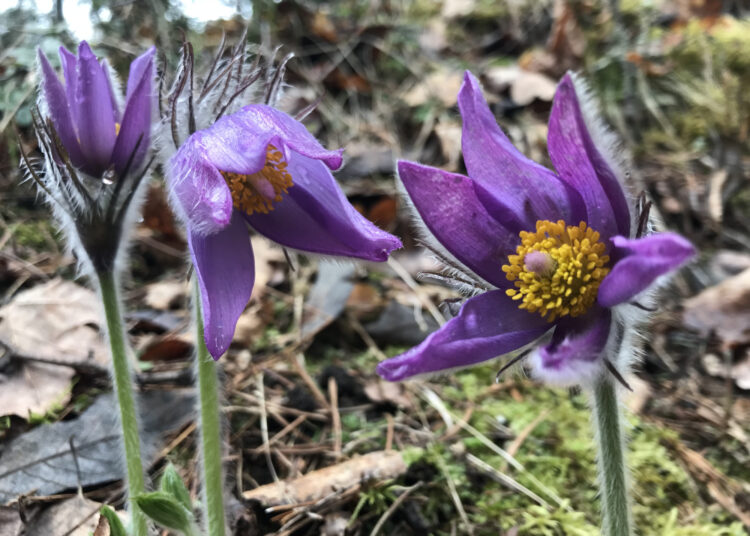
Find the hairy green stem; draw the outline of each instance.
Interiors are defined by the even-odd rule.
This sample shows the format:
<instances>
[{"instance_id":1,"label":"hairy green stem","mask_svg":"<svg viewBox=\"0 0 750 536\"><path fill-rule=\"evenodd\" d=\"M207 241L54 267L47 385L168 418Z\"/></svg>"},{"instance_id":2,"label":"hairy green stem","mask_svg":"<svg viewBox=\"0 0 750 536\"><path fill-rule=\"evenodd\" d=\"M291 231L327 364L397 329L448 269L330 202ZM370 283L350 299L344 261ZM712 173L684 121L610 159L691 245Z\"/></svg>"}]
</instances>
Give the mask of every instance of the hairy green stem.
<instances>
[{"instance_id":1,"label":"hairy green stem","mask_svg":"<svg viewBox=\"0 0 750 536\"><path fill-rule=\"evenodd\" d=\"M193 298L195 313L196 341L196 373L199 385L200 432L202 455L204 509L207 533L211 536L225 536L225 519L223 495L223 476L221 452L221 434L217 368L206 347L204 336L204 327L199 290L197 279L193 284L194 289Z\"/></svg>"},{"instance_id":2,"label":"hairy green stem","mask_svg":"<svg viewBox=\"0 0 750 536\"><path fill-rule=\"evenodd\" d=\"M622 415L618 398L617 387L611 375L603 374L594 385L593 402L597 431L599 467L600 471L600 493L603 513L602 534L606 536L628 536L632 535L629 497L627 483L622 426Z\"/></svg>"},{"instance_id":3,"label":"hairy green stem","mask_svg":"<svg viewBox=\"0 0 750 536\"><path fill-rule=\"evenodd\" d=\"M142 466L137 414L132 387L131 369L129 365L118 292L116 277L112 271L97 273L107 325L107 330L112 356L113 381L118 401L125 453L129 497L133 497L145 491L143 466ZM131 502L133 536L147 536L147 519L135 503Z\"/></svg>"}]
</instances>

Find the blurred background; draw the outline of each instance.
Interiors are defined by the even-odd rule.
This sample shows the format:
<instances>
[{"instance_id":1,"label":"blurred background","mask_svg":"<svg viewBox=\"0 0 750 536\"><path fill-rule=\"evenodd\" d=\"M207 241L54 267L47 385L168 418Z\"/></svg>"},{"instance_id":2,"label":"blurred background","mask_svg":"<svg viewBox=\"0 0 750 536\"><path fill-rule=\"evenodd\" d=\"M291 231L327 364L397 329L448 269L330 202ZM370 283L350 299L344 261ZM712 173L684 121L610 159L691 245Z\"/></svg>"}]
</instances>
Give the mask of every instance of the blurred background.
<instances>
[{"instance_id":1,"label":"blurred background","mask_svg":"<svg viewBox=\"0 0 750 536\"><path fill-rule=\"evenodd\" d=\"M681 271L660 299L627 404L631 411L630 462L636 502L634 515L641 534L680 536L743 535L750 529L750 201L748 137L750 109L750 4L737 0L534 0L168 1L1 1L0 6L0 385L0 534L89 534L96 525L97 502L122 506L121 471L107 460L107 427L112 409L96 299L80 278L34 188L18 173L19 146L34 156L37 144L29 123L36 95L36 47L58 67L57 48L85 40L125 78L130 60L155 43L166 88L173 79L183 39L194 43L197 65L208 68L224 35L232 47L244 36L261 58L291 54L281 108L293 114L321 99L304 124L329 147L345 147L346 164L336 177L355 206L378 225L402 237L406 246L387 265L341 266L294 258L292 270L283 253L254 236L256 288L223 364L226 390L227 464L236 534L414 534L597 535L596 471L585 396L577 391L549 390L516 373L494 380L500 361L425 382L386 385L373 373L376 363L421 341L445 319L438 304L457 296L447 288L415 281L420 272L438 270L419 244L392 180L395 160L403 157L463 173L456 96L466 69L479 77L496 118L522 153L547 166L546 123L557 81L568 69L583 72L606 122L632 158L631 179L654 203L652 212L660 227L681 232L701 249L700 259ZM154 477L171 460L197 492L189 366L192 347L187 306L185 240L168 207L158 167L133 242L125 299L140 388L154 410L144 423L150 468ZM294 497L274 495L264 485L286 480Z\"/></svg>"}]
</instances>

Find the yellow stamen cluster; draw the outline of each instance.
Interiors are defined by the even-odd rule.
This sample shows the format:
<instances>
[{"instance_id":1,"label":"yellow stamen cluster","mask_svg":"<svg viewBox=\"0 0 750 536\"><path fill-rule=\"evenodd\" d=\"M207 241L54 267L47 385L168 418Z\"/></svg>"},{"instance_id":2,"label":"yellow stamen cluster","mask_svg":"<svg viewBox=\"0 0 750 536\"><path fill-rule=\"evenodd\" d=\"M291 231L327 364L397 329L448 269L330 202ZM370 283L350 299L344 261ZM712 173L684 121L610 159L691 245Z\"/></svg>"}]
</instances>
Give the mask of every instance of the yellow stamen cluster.
<instances>
[{"instance_id":1,"label":"yellow stamen cluster","mask_svg":"<svg viewBox=\"0 0 750 536\"><path fill-rule=\"evenodd\" d=\"M605 244L599 240L601 235L582 222L577 226L566 226L564 221L553 222L542 220L536 222L536 232L521 231L521 243L517 248L515 255L509 255L507 264L502 267L508 280L513 281L516 288L505 292L515 300L521 300L519 307L530 312L538 312L550 322L567 315L575 317L583 314L595 303L599 285L609 271ZM540 270L538 261L536 272L527 266L524 260L530 252L538 252L548 257L548 269ZM533 254L535 261L539 254Z\"/></svg>"},{"instance_id":2,"label":"yellow stamen cluster","mask_svg":"<svg viewBox=\"0 0 750 536\"><path fill-rule=\"evenodd\" d=\"M268 145L265 166L259 171L249 175L221 171L232 194L233 206L249 215L256 213L266 214L274 209L273 203L282 201L282 194L287 194L289 188L293 186L292 176L287 169L288 165L282 152L272 145Z\"/></svg>"}]
</instances>

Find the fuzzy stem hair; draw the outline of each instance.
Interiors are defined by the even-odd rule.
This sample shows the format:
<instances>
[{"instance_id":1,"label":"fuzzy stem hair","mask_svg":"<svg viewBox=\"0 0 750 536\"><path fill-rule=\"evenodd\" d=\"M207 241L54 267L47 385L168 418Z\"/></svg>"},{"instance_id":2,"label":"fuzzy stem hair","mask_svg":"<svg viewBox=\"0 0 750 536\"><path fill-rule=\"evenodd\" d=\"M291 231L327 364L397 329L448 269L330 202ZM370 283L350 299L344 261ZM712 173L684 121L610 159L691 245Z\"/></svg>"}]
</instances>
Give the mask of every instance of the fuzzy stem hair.
<instances>
[{"instance_id":1,"label":"fuzzy stem hair","mask_svg":"<svg viewBox=\"0 0 750 536\"><path fill-rule=\"evenodd\" d=\"M603 519L601 532L605 536L630 536L632 532L632 519L630 513L630 503L625 462L625 442L623 438L623 420L618 393L618 387L611 374L600 374L593 386L593 406L597 440L600 489Z\"/></svg>"},{"instance_id":2,"label":"fuzzy stem hair","mask_svg":"<svg viewBox=\"0 0 750 536\"><path fill-rule=\"evenodd\" d=\"M138 421L132 386L132 377L127 352L116 276L113 270L112 271L96 272L106 319L108 336L112 357L112 377L118 402L123 436L129 497L133 497L145 492L144 475L141 459L141 454ZM147 536L147 524L145 516L136 503L131 502L132 536Z\"/></svg>"},{"instance_id":3,"label":"fuzzy stem hair","mask_svg":"<svg viewBox=\"0 0 750 536\"><path fill-rule=\"evenodd\" d=\"M201 447L204 517L204 531L212 536L225 536L226 524L224 508L224 498L219 397L219 385L216 366L206 347L204 336L204 323L201 308L200 291L197 279L193 281L193 301L196 335L196 360L195 367L199 390L200 443Z\"/></svg>"}]
</instances>

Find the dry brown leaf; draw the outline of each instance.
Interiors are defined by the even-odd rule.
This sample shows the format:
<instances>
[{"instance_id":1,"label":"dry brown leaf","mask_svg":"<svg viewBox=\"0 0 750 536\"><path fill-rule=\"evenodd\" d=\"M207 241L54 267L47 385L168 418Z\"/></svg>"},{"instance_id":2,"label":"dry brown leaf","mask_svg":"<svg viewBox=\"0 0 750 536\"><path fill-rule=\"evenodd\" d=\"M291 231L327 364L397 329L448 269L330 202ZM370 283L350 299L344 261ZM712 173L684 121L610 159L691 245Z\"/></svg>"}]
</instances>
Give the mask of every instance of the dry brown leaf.
<instances>
[{"instance_id":1,"label":"dry brown leaf","mask_svg":"<svg viewBox=\"0 0 750 536\"><path fill-rule=\"evenodd\" d=\"M97 525L93 533L93 536L110 536L111 532L109 523L106 517L100 514Z\"/></svg>"},{"instance_id":2,"label":"dry brown leaf","mask_svg":"<svg viewBox=\"0 0 750 536\"><path fill-rule=\"evenodd\" d=\"M434 129L440 143L442 153L447 160L446 169L451 170L457 170L461 153L461 136L462 128L460 124L456 122L446 122L440 121Z\"/></svg>"},{"instance_id":3,"label":"dry brown leaf","mask_svg":"<svg viewBox=\"0 0 750 536\"><path fill-rule=\"evenodd\" d=\"M375 403L384 403L389 402L400 408L409 409L413 409L413 403L402 384L398 383L386 382L379 379L374 379L367 382L364 388L365 393L370 400Z\"/></svg>"},{"instance_id":4,"label":"dry brown leaf","mask_svg":"<svg viewBox=\"0 0 750 536\"><path fill-rule=\"evenodd\" d=\"M158 336L152 339L145 348L140 356L140 361L153 362L171 361L189 358L193 352L193 343L190 341L191 335L170 335Z\"/></svg>"},{"instance_id":5,"label":"dry brown leaf","mask_svg":"<svg viewBox=\"0 0 750 536\"><path fill-rule=\"evenodd\" d=\"M286 261L282 248L272 246L268 240L262 237L256 235L251 238L255 265L255 277L251 301L257 301L265 291L266 286L270 283L274 282L279 271L279 267L284 265Z\"/></svg>"},{"instance_id":6,"label":"dry brown leaf","mask_svg":"<svg viewBox=\"0 0 750 536\"><path fill-rule=\"evenodd\" d=\"M24 524L18 512L17 508L0 506L0 536L21 536L24 532Z\"/></svg>"},{"instance_id":7,"label":"dry brown leaf","mask_svg":"<svg viewBox=\"0 0 750 536\"><path fill-rule=\"evenodd\" d=\"M713 332L727 346L750 343L750 269L746 269L740 273L704 290L697 295L685 301L684 324L706 336Z\"/></svg>"},{"instance_id":8,"label":"dry brown leaf","mask_svg":"<svg viewBox=\"0 0 750 536\"><path fill-rule=\"evenodd\" d=\"M145 287L145 291L144 302L148 307L159 310L168 310L176 306L186 295L187 289L185 283L181 281L165 280L150 284Z\"/></svg>"},{"instance_id":9,"label":"dry brown leaf","mask_svg":"<svg viewBox=\"0 0 750 536\"><path fill-rule=\"evenodd\" d=\"M510 95L513 101L520 106L525 106L537 99L547 102L551 102L554 96L557 84L554 80L544 74L521 70L510 86Z\"/></svg>"},{"instance_id":10,"label":"dry brown leaf","mask_svg":"<svg viewBox=\"0 0 750 536\"><path fill-rule=\"evenodd\" d=\"M352 291L347 300L346 305L346 310L358 318L362 318L370 316L381 308L383 304L383 300L378 289L371 284L364 282L356 282L353 287Z\"/></svg>"},{"instance_id":11,"label":"dry brown leaf","mask_svg":"<svg viewBox=\"0 0 750 536\"><path fill-rule=\"evenodd\" d=\"M46 510L42 514L27 525L27 536L49 536L55 534L64 534L68 536L88 536L97 528L98 520L98 514L101 504L79 496L75 496L52 506Z\"/></svg>"},{"instance_id":12,"label":"dry brown leaf","mask_svg":"<svg viewBox=\"0 0 750 536\"><path fill-rule=\"evenodd\" d=\"M266 325L266 318L261 313L262 306L259 302L248 307L240 316L237 322L233 339L234 342L243 346L249 346L255 340L262 335Z\"/></svg>"},{"instance_id":13,"label":"dry brown leaf","mask_svg":"<svg viewBox=\"0 0 750 536\"><path fill-rule=\"evenodd\" d=\"M321 11L316 11L313 15L310 28L313 34L331 43L336 43L340 40L335 26L327 14L326 14Z\"/></svg>"},{"instance_id":14,"label":"dry brown leaf","mask_svg":"<svg viewBox=\"0 0 750 536\"><path fill-rule=\"evenodd\" d=\"M457 101L457 96L463 80L463 76L460 72L452 71L445 68L439 68L439 69L427 75L425 79L403 95L403 100L410 106L418 106L427 102L428 100L435 99L442 103L445 107L451 107L455 105Z\"/></svg>"},{"instance_id":15,"label":"dry brown leaf","mask_svg":"<svg viewBox=\"0 0 750 536\"><path fill-rule=\"evenodd\" d=\"M70 364L81 363L94 363L105 366L108 361L108 351L97 327L100 321L100 307L94 292L69 281L56 279L19 293L12 302L0 308L0 342L14 353ZM26 361L14 369L12 375L0 376L0 413L28 418L30 412L43 414L54 405L67 402L69 395L69 385L75 371L69 367Z\"/></svg>"},{"instance_id":16,"label":"dry brown leaf","mask_svg":"<svg viewBox=\"0 0 750 536\"><path fill-rule=\"evenodd\" d=\"M521 73L521 68L517 65L502 65L488 68L483 74L483 78L486 82L487 89L496 93L499 93L509 88Z\"/></svg>"},{"instance_id":17,"label":"dry brown leaf","mask_svg":"<svg viewBox=\"0 0 750 536\"><path fill-rule=\"evenodd\" d=\"M447 31L447 26L444 20L439 18L434 18L427 22L422 29L418 38L420 46L425 50L434 54L443 50L448 46Z\"/></svg>"},{"instance_id":18,"label":"dry brown leaf","mask_svg":"<svg viewBox=\"0 0 750 536\"><path fill-rule=\"evenodd\" d=\"M468 15L472 13L476 6L476 0L444 0L441 11L441 15L446 19L452 19Z\"/></svg>"},{"instance_id":19,"label":"dry brown leaf","mask_svg":"<svg viewBox=\"0 0 750 536\"><path fill-rule=\"evenodd\" d=\"M651 385L647 382L635 376L631 376L627 380L633 391L627 393L625 400L625 404L630 411L635 414L640 414L643 409L646 405L651 397L652 393Z\"/></svg>"},{"instance_id":20,"label":"dry brown leaf","mask_svg":"<svg viewBox=\"0 0 750 536\"><path fill-rule=\"evenodd\" d=\"M82 286L58 278L19 293L10 303L0 308L0 341L20 353L56 360L73 362L86 360L92 357L98 364L106 364L108 360L108 353L97 327L101 319L101 308L94 292Z\"/></svg>"}]
</instances>

